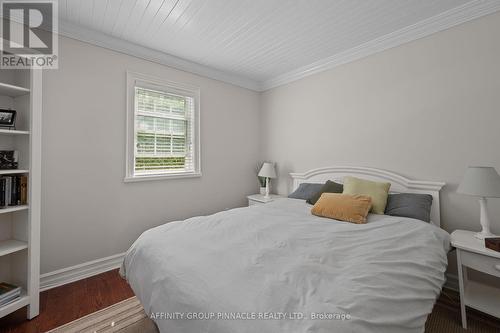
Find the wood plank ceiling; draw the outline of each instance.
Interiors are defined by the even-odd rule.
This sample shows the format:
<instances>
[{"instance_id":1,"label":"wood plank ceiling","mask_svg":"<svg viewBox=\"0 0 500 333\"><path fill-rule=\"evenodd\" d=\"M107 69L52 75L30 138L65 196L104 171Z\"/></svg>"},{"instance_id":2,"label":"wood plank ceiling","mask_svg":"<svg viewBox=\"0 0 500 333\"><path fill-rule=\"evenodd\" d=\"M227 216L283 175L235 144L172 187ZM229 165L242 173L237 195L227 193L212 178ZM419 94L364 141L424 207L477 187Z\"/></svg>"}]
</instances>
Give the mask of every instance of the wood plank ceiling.
<instances>
[{"instance_id":1,"label":"wood plank ceiling","mask_svg":"<svg viewBox=\"0 0 500 333\"><path fill-rule=\"evenodd\" d=\"M265 81L342 52L462 5L471 0L234 0L59 0L59 15L62 20L89 29L229 73L260 82Z\"/></svg>"}]
</instances>

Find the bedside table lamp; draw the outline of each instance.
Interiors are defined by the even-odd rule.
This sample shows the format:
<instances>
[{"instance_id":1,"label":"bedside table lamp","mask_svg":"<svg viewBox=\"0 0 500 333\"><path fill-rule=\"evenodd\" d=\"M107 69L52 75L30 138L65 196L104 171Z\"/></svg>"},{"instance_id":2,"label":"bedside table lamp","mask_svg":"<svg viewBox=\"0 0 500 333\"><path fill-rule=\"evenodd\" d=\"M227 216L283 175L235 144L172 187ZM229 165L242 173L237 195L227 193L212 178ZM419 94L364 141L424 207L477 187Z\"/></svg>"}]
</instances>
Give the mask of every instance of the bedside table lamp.
<instances>
[{"instance_id":1,"label":"bedside table lamp","mask_svg":"<svg viewBox=\"0 0 500 333\"><path fill-rule=\"evenodd\" d=\"M269 193L269 179L272 178L276 178L276 174L274 164L269 162L264 162L258 174L259 177L263 177L266 178L266 187L265 198L268 199L270 198Z\"/></svg>"},{"instance_id":2,"label":"bedside table lamp","mask_svg":"<svg viewBox=\"0 0 500 333\"><path fill-rule=\"evenodd\" d=\"M486 204L486 198L491 197L500 198L500 177L493 167L469 167L466 172L464 178L456 191L459 193L479 197L480 209L480 223L482 227L482 231L475 234L475 238L483 239L489 237L494 237L490 230L490 222L488 216Z\"/></svg>"}]
</instances>

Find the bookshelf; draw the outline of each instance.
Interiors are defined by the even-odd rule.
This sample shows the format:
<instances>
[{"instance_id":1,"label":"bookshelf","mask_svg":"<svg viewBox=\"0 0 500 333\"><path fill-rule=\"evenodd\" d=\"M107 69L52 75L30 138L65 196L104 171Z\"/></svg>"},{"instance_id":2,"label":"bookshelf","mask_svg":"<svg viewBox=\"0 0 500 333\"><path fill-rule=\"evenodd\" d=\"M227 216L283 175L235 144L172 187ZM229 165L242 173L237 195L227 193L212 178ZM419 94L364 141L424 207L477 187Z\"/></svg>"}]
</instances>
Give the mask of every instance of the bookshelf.
<instances>
[{"instance_id":1,"label":"bookshelf","mask_svg":"<svg viewBox=\"0 0 500 333\"><path fill-rule=\"evenodd\" d=\"M12 130L6 129L1 129L0 127L0 135L29 135L29 131Z\"/></svg>"},{"instance_id":2,"label":"bookshelf","mask_svg":"<svg viewBox=\"0 0 500 333\"><path fill-rule=\"evenodd\" d=\"M28 204L0 208L0 282L6 282L22 287L21 297L12 302L0 307L0 318L5 316L19 309L27 306L27 317L31 319L39 314L39 301L40 211L41 159L41 121L42 99L41 91L42 79L41 70L37 69L22 70L18 69L0 69L0 108L17 110L16 128L0 128L0 150L16 150L18 154L18 168L10 170L0 170L0 177L19 176L28 176Z\"/></svg>"},{"instance_id":3,"label":"bookshelf","mask_svg":"<svg viewBox=\"0 0 500 333\"><path fill-rule=\"evenodd\" d=\"M0 256L2 256L20 251L28 248L28 243L26 242L13 239L10 239L6 240L0 241Z\"/></svg>"},{"instance_id":4,"label":"bookshelf","mask_svg":"<svg viewBox=\"0 0 500 333\"><path fill-rule=\"evenodd\" d=\"M2 82L0 82L0 95L4 96L15 97L25 95L30 93L30 89L19 86L14 85Z\"/></svg>"},{"instance_id":5,"label":"bookshelf","mask_svg":"<svg viewBox=\"0 0 500 333\"><path fill-rule=\"evenodd\" d=\"M19 205L17 206L9 207L1 209L0 210L0 214L5 214L14 212L24 210L30 209L28 205Z\"/></svg>"},{"instance_id":6,"label":"bookshelf","mask_svg":"<svg viewBox=\"0 0 500 333\"><path fill-rule=\"evenodd\" d=\"M0 318L1 318L25 306L29 306L30 302L30 297L27 295L26 290L23 289L21 292L21 297L15 301L4 306L0 308Z\"/></svg>"},{"instance_id":7,"label":"bookshelf","mask_svg":"<svg viewBox=\"0 0 500 333\"><path fill-rule=\"evenodd\" d=\"M29 170L23 169L14 169L10 170L0 170L0 175L5 175L22 174L29 173ZM3 148L2 149L3 151Z\"/></svg>"}]
</instances>

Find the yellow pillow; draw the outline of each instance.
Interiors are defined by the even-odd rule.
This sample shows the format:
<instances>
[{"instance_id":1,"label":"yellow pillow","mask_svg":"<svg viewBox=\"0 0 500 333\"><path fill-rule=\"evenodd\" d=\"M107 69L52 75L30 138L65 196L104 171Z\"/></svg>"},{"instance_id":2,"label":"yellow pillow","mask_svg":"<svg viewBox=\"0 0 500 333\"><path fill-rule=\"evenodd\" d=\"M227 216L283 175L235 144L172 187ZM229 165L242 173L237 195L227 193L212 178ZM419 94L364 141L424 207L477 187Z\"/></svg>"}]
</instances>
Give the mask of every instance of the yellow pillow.
<instances>
[{"instance_id":1,"label":"yellow pillow","mask_svg":"<svg viewBox=\"0 0 500 333\"><path fill-rule=\"evenodd\" d=\"M376 214L384 214L387 202L388 194L391 184L389 183L376 182L357 178L353 177L344 177L344 185L343 194L358 195L363 195L370 196L372 200L372 207L371 211Z\"/></svg>"},{"instance_id":2,"label":"yellow pillow","mask_svg":"<svg viewBox=\"0 0 500 333\"><path fill-rule=\"evenodd\" d=\"M336 193L323 193L320 198L312 208L311 213L317 216L326 217L338 220L350 222L358 224L366 223L366 218L372 205L370 196L356 195L348 195Z\"/></svg>"}]
</instances>

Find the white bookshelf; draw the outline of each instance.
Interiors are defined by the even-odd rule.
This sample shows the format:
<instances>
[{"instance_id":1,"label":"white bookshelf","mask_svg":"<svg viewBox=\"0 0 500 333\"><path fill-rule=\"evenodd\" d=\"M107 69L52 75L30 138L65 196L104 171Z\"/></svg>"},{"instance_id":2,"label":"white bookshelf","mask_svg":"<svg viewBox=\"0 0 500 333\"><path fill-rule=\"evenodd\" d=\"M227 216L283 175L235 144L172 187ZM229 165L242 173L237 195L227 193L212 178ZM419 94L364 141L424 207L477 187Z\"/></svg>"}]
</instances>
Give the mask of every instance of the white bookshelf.
<instances>
[{"instance_id":1,"label":"white bookshelf","mask_svg":"<svg viewBox=\"0 0 500 333\"><path fill-rule=\"evenodd\" d=\"M10 207L0 209L0 214L5 214L29 209L29 206L27 205L20 205L16 206Z\"/></svg>"},{"instance_id":2,"label":"white bookshelf","mask_svg":"<svg viewBox=\"0 0 500 333\"><path fill-rule=\"evenodd\" d=\"M0 307L0 318L1 318L23 307L28 306L29 306L31 297L27 296L26 290L23 289L21 292L21 297L13 302L10 303L2 307Z\"/></svg>"},{"instance_id":3,"label":"white bookshelf","mask_svg":"<svg viewBox=\"0 0 500 333\"><path fill-rule=\"evenodd\" d=\"M22 293L20 298L6 305L0 307L0 318L5 316L19 309L28 306L27 317L31 319L39 314L39 286L40 276L39 272L40 242L40 201L41 169L41 125L42 97L41 93L42 77L41 70L36 69L26 70L0 69L0 108L17 110L16 128L0 128L0 150L18 150L19 168L12 170L0 170L0 177L11 175L28 175L28 201L27 205L11 206L0 208L0 282L6 282L22 287Z\"/></svg>"},{"instance_id":4,"label":"white bookshelf","mask_svg":"<svg viewBox=\"0 0 500 333\"><path fill-rule=\"evenodd\" d=\"M15 97L26 95L30 93L30 89L23 87L7 83L1 82L0 83L0 95L4 96Z\"/></svg>"},{"instance_id":5,"label":"white bookshelf","mask_svg":"<svg viewBox=\"0 0 500 333\"><path fill-rule=\"evenodd\" d=\"M29 131L14 130L6 129L1 129L0 127L0 135L29 135Z\"/></svg>"},{"instance_id":6,"label":"white bookshelf","mask_svg":"<svg viewBox=\"0 0 500 333\"><path fill-rule=\"evenodd\" d=\"M0 175L6 175L21 174L25 174L29 173L29 170L27 169L14 169L12 170L0 170Z\"/></svg>"},{"instance_id":7,"label":"white bookshelf","mask_svg":"<svg viewBox=\"0 0 500 333\"><path fill-rule=\"evenodd\" d=\"M10 239L6 240L0 241L0 256L2 256L17 252L28 248L28 243L24 241L20 241L15 239Z\"/></svg>"}]
</instances>

